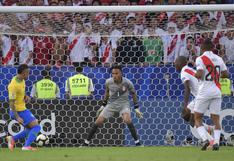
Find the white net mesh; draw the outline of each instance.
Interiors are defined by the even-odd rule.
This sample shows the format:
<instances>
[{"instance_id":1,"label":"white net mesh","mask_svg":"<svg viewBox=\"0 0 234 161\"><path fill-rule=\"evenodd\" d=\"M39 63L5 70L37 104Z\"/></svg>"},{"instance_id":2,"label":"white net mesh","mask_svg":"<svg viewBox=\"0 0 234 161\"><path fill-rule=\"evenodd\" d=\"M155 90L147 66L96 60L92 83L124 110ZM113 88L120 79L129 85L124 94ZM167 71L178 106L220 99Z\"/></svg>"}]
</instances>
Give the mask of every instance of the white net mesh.
<instances>
[{"instance_id":1,"label":"white net mesh","mask_svg":"<svg viewBox=\"0 0 234 161\"><path fill-rule=\"evenodd\" d=\"M39 119L43 128L41 132L50 136L52 146L78 146L86 136L89 128L95 119L96 111L99 107L99 102L103 96L105 79L110 77L108 67L113 63L120 63L124 65L123 74L134 83L141 103L141 109L144 113L144 119L138 121L133 114L133 120L144 145L165 145L164 139L171 129L177 146L188 136L193 136L188 125L184 123L180 116L181 108L181 102L183 98L183 86L173 65L175 58L179 55L183 55L193 62L200 53L200 46L206 37L211 38L215 44L214 52L222 57L228 64L230 75L233 80L234 74L234 55L233 51L234 43L234 11L217 11L215 12L146 12L102 13L44 13L6 14L0 13L0 48L1 52L0 83L0 98L2 106L1 111L2 118L0 122L1 126L1 137L20 130L18 125L11 121L7 113L8 107L7 101L8 97L7 86L10 80L16 73L15 65L26 63L31 66L31 74L27 82L27 94L29 94L34 83L41 79L40 71L46 68L51 70L52 78L58 85L61 91L61 99L52 101L45 101L33 102L27 105ZM84 71L93 81L95 89L94 96L91 100L65 100L65 82L67 78L75 74L73 66L81 65L85 66ZM94 145L131 145L135 143L119 117L114 117L95 135ZM224 97L222 119L223 133L227 138L233 131L233 107L234 97ZM1 146L7 146L4 142Z\"/></svg>"}]
</instances>

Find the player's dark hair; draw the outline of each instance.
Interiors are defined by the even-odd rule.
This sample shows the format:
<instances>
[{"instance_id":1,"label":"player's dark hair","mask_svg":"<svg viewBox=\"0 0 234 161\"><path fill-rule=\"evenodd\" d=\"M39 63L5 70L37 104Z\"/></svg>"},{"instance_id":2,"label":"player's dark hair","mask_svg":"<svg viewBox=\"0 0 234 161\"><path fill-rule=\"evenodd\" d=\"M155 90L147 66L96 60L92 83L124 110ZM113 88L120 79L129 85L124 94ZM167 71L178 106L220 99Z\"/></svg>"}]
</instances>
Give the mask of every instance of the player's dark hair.
<instances>
[{"instance_id":1,"label":"player's dark hair","mask_svg":"<svg viewBox=\"0 0 234 161\"><path fill-rule=\"evenodd\" d=\"M187 62L187 58L184 56L179 56L177 57L178 61L182 64L186 64Z\"/></svg>"},{"instance_id":2,"label":"player's dark hair","mask_svg":"<svg viewBox=\"0 0 234 161\"><path fill-rule=\"evenodd\" d=\"M83 67L81 66L77 66L76 68L76 72L79 73L83 72Z\"/></svg>"},{"instance_id":3,"label":"player's dark hair","mask_svg":"<svg viewBox=\"0 0 234 161\"><path fill-rule=\"evenodd\" d=\"M46 70L42 70L41 73L42 76L45 77L49 77L50 75L50 71Z\"/></svg>"},{"instance_id":4,"label":"player's dark hair","mask_svg":"<svg viewBox=\"0 0 234 161\"><path fill-rule=\"evenodd\" d=\"M17 72L18 74L22 74L24 70L28 69L29 68L27 64L22 64L18 66Z\"/></svg>"},{"instance_id":5,"label":"player's dark hair","mask_svg":"<svg viewBox=\"0 0 234 161\"><path fill-rule=\"evenodd\" d=\"M206 51L212 51L214 47L213 43L210 38L209 38L205 39L205 40L201 46L202 49Z\"/></svg>"},{"instance_id":6,"label":"player's dark hair","mask_svg":"<svg viewBox=\"0 0 234 161\"><path fill-rule=\"evenodd\" d=\"M111 68L111 72L113 69L119 69L122 73L122 66L118 64L114 64Z\"/></svg>"}]
</instances>

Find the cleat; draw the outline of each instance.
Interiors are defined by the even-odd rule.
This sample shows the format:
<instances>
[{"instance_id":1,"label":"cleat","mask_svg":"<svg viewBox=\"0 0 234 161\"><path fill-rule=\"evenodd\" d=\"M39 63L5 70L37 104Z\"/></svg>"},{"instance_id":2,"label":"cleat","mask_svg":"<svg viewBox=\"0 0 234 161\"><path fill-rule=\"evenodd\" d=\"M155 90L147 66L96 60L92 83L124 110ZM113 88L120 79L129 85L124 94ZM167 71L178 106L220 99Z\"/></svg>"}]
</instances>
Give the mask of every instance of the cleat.
<instances>
[{"instance_id":1,"label":"cleat","mask_svg":"<svg viewBox=\"0 0 234 161\"><path fill-rule=\"evenodd\" d=\"M215 151L219 151L219 145L217 143L213 145L213 149L211 150Z\"/></svg>"},{"instance_id":2,"label":"cleat","mask_svg":"<svg viewBox=\"0 0 234 161\"><path fill-rule=\"evenodd\" d=\"M210 142L207 140L203 142L201 150L203 151L207 150L208 145L209 147Z\"/></svg>"},{"instance_id":3,"label":"cleat","mask_svg":"<svg viewBox=\"0 0 234 161\"><path fill-rule=\"evenodd\" d=\"M144 145L143 145L139 142L135 144L137 147L144 147Z\"/></svg>"},{"instance_id":4,"label":"cleat","mask_svg":"<svg viewBox=\"0 0 234 161\"><path fill-rule=\"evenodd\" d=\"M29 146L25 147L22 147L22 150L25 151L37 151L39 149Z\"/></svg>"},{"instance_id":5,"label":"cleat","mask_svg":"<svg viewBox=\"0 0 234 161\"><path fill-rule=\"evenodd\" d=\"M14 149L14 146L15 142L12 136L8 136L7 135L6 140L8 143L8 147L10 150L11 151L15 150Z\"/></svg>"}]
</instances>

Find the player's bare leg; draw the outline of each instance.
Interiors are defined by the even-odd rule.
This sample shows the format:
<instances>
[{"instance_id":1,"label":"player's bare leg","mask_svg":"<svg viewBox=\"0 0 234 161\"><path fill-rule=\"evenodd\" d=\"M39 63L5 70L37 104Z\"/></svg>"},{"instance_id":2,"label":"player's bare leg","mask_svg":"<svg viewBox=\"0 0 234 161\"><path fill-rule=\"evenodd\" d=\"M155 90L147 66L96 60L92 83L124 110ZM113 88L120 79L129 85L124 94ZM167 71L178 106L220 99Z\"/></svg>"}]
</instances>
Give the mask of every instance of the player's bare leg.
<instances>
[{"instance_id":1,"label":"player's bare leg","mask_svg":"<svg viewBox=\"0 0 234 161\"><path fill-rule=\"evenodd\" d=\"M101 115L99 115L94 124L89 132L88 136L83 145L84 146L88 146L89 145L91 140L93 136L96 132L98 128L98 127L102 126L105 120L105 118Z\"/></svg>"},{"instance_id":2,"label":"player's bare leg","mask_svg":"<svg viewBox=\"0 0 234 161\"><path fill-rule=\"evenodd\" d=\"M202 138L203 144L201 150L204 150L202 151L206 150L209 145L210 144L208 139L207 136L207 132L205 128L202 123L202 119L203 115L204 114L196 112L194 113L195 121L195 126L197 127L197 131L201 138Z\"/></svg>"},{"instance_id":3,"label":"player's bare leg","mask_svg":"<svg viewBox=\"0 0 234 161\"><path fill-rule=\"evenodd\" d=\"M221 128L219 115L213 114L211 114L211 118L213 122L215 127L214 128L214 141L213 150L215 151L219 150L219 141L221 132Z\"/></svg>"},{"instance_id":4,"label":"player's bare leg","mask_svg":"<svg viewBox=\"0 0 234 161\"><path fill-rule=\"evenodd\" d=\"M125 123L126 123L131 133L131 134L135 141L136 146L141 146L141 144L138 138L136 130L134 124L133 125L131 117L129 113L123 113L122 118L124 122Z\"/></svg>"},{"instance_id":5,"label":"player's bare leg","mask_svg":"<svg viewBox=\"0 0 234 161\"><path fill-rule=\"evenodd\" d=\"M8 148L11 150L9 151L12 151L14 150L14 146L15 142L12 136L8 136L7 135L6 140L8 144Z\"/></svg>"}]
</instances>

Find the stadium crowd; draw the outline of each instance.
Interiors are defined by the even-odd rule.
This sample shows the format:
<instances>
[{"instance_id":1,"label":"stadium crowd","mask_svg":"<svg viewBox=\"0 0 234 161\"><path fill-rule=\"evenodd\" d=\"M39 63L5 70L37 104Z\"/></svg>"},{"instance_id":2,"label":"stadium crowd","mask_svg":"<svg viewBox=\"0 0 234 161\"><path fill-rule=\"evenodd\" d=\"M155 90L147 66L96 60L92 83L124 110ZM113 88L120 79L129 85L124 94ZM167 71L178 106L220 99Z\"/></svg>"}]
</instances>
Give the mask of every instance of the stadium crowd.
<instances>
[{"instance_id":1,"label":"stadium crowd","mask_svg":"<svg viewBox=\"0 0 234 161\"><path fill-rule=\"evenodd\" d=\"M196 57L200 55L200 44L207 38L211 38L215 46L214 52L220 56L228 63L234 62L234 32L233 28L234 24L234 12L214 11L216 12L174 12L148 13L144 12L132 13L83 13L39 13L35 14L24 13L8 14L0 13L0 47L1 65L16 65L25 63L29 65L55 65L57 66L74 64L75 65L83 64L94 65L108 65L114 63L149 65L157 65L169 63L174 63L177 56L182 55L187 57L190 61L194 61ZM33 0L29 1L23 0L2 0L1 5L36 6L49 5L53 6L102 5L157 5L166 4L170 5L181 4L206 4L231 3L231 1L219 1L211 0L207 1L189 0L182 1L178 0L170 0L166 1L156 0L117 0L99 0L90 1L72 0Z\"/></svg>"}]
</instances>

